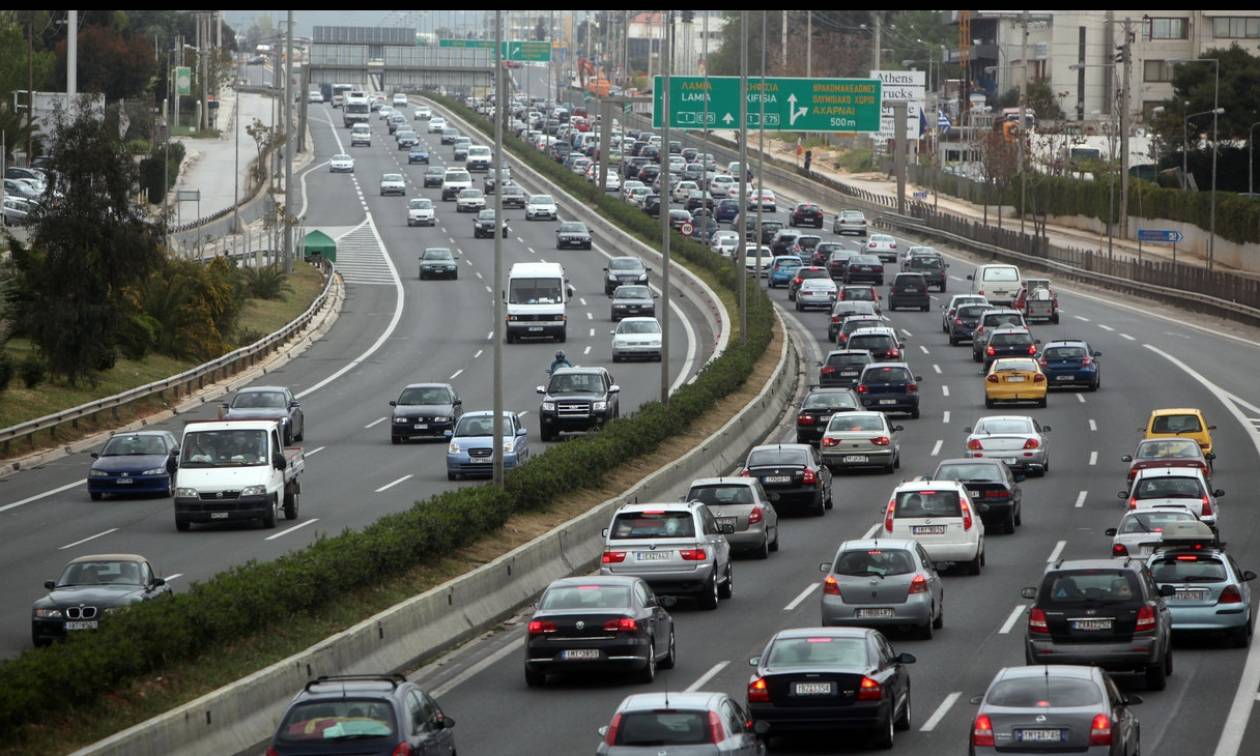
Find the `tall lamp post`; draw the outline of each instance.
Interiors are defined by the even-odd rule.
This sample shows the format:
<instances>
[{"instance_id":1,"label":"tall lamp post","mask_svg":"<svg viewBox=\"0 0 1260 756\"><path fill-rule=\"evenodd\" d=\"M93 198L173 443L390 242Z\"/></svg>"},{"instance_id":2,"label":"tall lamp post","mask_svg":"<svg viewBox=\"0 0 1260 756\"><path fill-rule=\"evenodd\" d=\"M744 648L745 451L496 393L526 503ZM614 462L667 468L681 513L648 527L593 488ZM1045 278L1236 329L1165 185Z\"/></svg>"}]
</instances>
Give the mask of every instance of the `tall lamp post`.
<instances>
[{"instance_id":1,"label":"tall lamp post","mask_svg":"<svg viewBox=\"0 0 1260 756\"><path fill-rule=\"evenodd\" d=\"M1254 149L1254 130L1257 125L1260 125L1260 121L1252 123L1249 127L1248 148L1248 195L1254 194L1253 181Z\"/></svg>"},{"instance_id":2,"label":"tall lamp post","mask_svg":"<svg viewBox=\"0 0 1260 756\"><path fill-rule=\"evenodd\" d=\"M1214 66L1214 97L1212 113L1213 117L1212 158L1210 212L1210 225L1209 232L1207 269L1211 272L1214 262L1214 254L1216 207L1218 136L1218 117L1222 110L1219 105L1219 58L1193 58L1191 59L1171 59L1167 62L1172 65L1196 62L1212 62Z\"/></svg>"}]
</instances>

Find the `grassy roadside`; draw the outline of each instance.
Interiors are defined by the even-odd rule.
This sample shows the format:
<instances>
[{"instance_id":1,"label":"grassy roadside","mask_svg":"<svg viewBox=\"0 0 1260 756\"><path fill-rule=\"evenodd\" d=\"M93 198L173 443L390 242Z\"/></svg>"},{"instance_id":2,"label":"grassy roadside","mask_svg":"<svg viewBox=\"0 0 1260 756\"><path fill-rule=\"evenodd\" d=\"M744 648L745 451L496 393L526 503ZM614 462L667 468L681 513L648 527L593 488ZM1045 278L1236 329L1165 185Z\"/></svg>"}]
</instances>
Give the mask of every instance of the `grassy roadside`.
<instances>
[{"instance_id":1,"label":"grassy roadside","mask_svg":"<svg viewBox=\"0 0 1260 756\"><path fill-rule=\"evenodd\" d=\"M369 589L343 594L314 611L271 625L266 633L255 633L237 643L208 648L197 659L168 665L161 674L144 676L93 704L73 707L23 728L21 742L0 744L0 756L67 753L188 702L298 652L385 609L477 567L529 541L624 490L653 471L684 455L723 425L727 419L755 397L773 375L784 335L776 326L772 340L742 388L721 400L713 411L648 454L630 461L615 473L602 479L602 486L559 497L548 509L510 516L504 527L439 561L385 578Z\"/></svg>"},{"instance_id":2,"label":"grassy roadside","mask_svg":"<svg viewBox=\"0 0 1260 756\"><path fill-rule=\"evenodd\" d=\"M0 427L6 427L106 397L180 373L197 365L196 359L180 359L158 354L151 354L139 362L120 357L114 368L103 373L97 385L70 386L59 380L51 380L28 389L16 376L0 397ZM240 319L238 332L242 334L273 332L303 312L318 295L323 285L322 272L308 265L298 265L289 280L293 289L280 300L248 300ZM59 428L54 439L45 434L41 435L40 446L50 446L75 440L112 426L120 425L163 409L162 401L153 399L119 409L116 420L107 414L99 420L86 419L74 427ZM26 339L12 339L3 348L17 365L33 351L32 345ZM31 452L31 447L20 445L14 451L15 455Z\"/></svg>"}]
</instances>

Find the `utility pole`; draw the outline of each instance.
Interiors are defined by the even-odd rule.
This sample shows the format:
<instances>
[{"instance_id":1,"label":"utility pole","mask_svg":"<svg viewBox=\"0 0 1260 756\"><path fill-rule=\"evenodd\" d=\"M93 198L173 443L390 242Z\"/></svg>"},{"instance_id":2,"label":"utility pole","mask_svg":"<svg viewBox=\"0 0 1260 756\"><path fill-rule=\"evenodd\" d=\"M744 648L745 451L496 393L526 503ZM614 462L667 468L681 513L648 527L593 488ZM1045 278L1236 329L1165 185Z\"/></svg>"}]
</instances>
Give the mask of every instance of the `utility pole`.
<instances>
[{"instance_id":1,"label":"utility pole","mask_svg":"<svg viewBox=\"0 0 1260 756\"><path fill-rule=\"evenodd\" d=\"M1021 16L1022 27L1021 48L1021 61L1023 72L1020 90L1020 104L1019 121L1016 131L1018 142L1018 154L1017 163L1020 173L1020 234L1024 235L1025 227L1026 168L1025 164L1026 112L1028 76L1027 55L1028 27L1028 11L1024 10Z\"/></svg>"},{"instance_id":2,"label":"utility pole","mask_svg":"<svg viewBox=\"0 0 1260 756\"><path fill-rule=\"evenodd\" d=\"M69 10L68 14L67 31L67 106L72 119L76 113L77 89L77 50L78 10ZM30 103L33 110L33 93L29 93Z\"/></svg>"},{"instance_id":3,"label":"utility pole","mask_svg":"<svg viewBox=\"0 0 1260 756\"><path fill-rule=\"evenodd\" d=\"M747 249L747 181L740 181L740 208L738 232L740 236L737 275L741 275L741 285L739 291L740 328L740 343L747 343L747 278L746 271ZM740 75L739 153L741 166L747 164L747 105L748 83L748 11L742 9L740 19L741 52ZM756 240L760 248L760 238ZM754 275L759 275L759 271L754 271Z\"/></svg>"},{"instance_id":4,"label":"utility pole","mask_svg":"<svg viewBox=\"0 0 1260 756\"><path fill-rule=\"evenodd\" d=\"M669 401L670 377L669 365L670 349L670 325L671 321L670 302L670 236L671 232L669 195L671 190L670 184L671 166L669 147L670 139L670 78L672 67L673 32L672 11L665 11L666 33L663 38L662 75L662 178L659 204L662 236L662 291L660 315L662 338L660 401L664 404ZM611 129L611 123L602 126L606 132Z\"/></svg>"},{"instance_id":5,"label":"utility pole","mask_svg":"<svg viewBox=\"0 0 1260 756\"><path fill-rule=\"evenodd\" d=\"M812 10L806 10L807 32L806 35L806 78L812 78Z\"/></svg>"},{"instance_id":6,"label":"utility pole","mask_svg":"<svg viewBox=\"0 0 1260 756\"><path fill-rule=\"evenodd\" d=\"M27 34L28 49L27 54L28 67L27 114L27 125L26 158L28 167L33 159L33 67L33 20L28 13ZM169 54L168 56L168 70L169 68Z\"/></svg>"},{"instance_id":7,"label":"utility pole","mask_svg":"<svg viewBox=\"0 0 1260 756\"><path fill-rule=\"evenodd\" d=\"M206 49L208 45L208 28L206 14L200 12L196 14L198 37L197 46L198 77L201 84L201 104L198 128L203 131L209 127L207 70L206 59Z\"/></svg>"},{"instance_id":8,"label":"utility pole","mask_svg":"<svg viewBox=\"0 0 1260 756\"><path fill-rule=\"evenodd\" d=\"M1120 92L1120 155L1121 167L1120 184L1119 233L1122 239L1127 238L1128 222L1129 173L1130 97L1132 42L1131 18L1125 17L1123 28L1123 43L1121 47L1122 77Z\"/></svg>"},{"instance_id":9,"label":"utility pole","mask_svg":"<svg viewBox=\"0 0 1260 756\"><path fill-rule=\"evenodd\" d=\"M503 210L502 205L503 167L503 118L495 117L494 169L496 189L494 203L495 218L494 241L494 278L492 298L494 302L493 405L493 481L495 486L502 487L504 482L503 437L503 360L504 322L502 284ZM495 10L495 99L497 117L503 114L505 100L504 96L502 54L503 39L501 11Z\"/></svg>"},{"instance_id":10,"label":"utility pole","mask_svg":"<svg viewBox=\"0 0 1260 756\"><path fill-rule=\"evenodd\" d=\"M240 147L240 125L241 115L240 111L241 101L241 95L238 91L236 95L234 118L235 144L234 167L233 175L234 179L233 233L240 233L239 199L240 179L239 167Z\"/></svg>"},{"instance_id":11,"label":"utility pole","mask_svg":"<svg viewBox=\"0 0 1260 756\"><path fill-rule=\"evenodd\" d=\"M293 29L293 11L289 9L287 13L286 34L286 57L284 63L284 87L283 91L284 101L285 159L285 199L284 212L281 218L282 229L284 234L283 248L284 252L284 272L289 275L293 269L293 235L290 221L292 217L293 199L292 175L294 143L291 133L292 123L292 104L293 100L292 85Z\"/></svg>"},{"instance_id":12,"label":"utility pole","mask_svg":"<svg viewBox=\"0 0 1260 756\"><path fill-rule=\"evenodd\" d=\"M881 53L882 15L881 11L874 11L874 22L872 60L872 70L880 70Z\"/></svg>"},{"instance_id":13,"label":"utility pole","mask_svg":"<svg viewBox=\"0 0 1260 756\"><path fill-rule=\"evenodd\" d=\"M781 13L781 68L786 68L787 64L787 28L788 12L785 8ZM763 40L766 35L763 31ZM763 19L763 24L765 23L765 19Z\"/></svg>"},{"instance_id":14,"label":"utility pole","mask_svg":"<svg viewBox=\"0 0 1260 756\"><path fill-rule=\"evenodd\" d=\"M768 12L762 10L761 29L762 29L760 78L758 86L758 96L759 102L757 194L758 205L756 215L756 250L754 272L754 282L760 287L762 225L763 221L762 197L764 164L765 81L766 77ZM748 165L741 161L739 178L741 185L747 183ZM747 211L747 203L741 209L741 214Z\"/></svg>"},{"instance_id":15,"label":"utility pole","mask_svg":"<svg viewBox=\"0 0 1260 756\"><path fill-rule=\"evenodd\" d=\"M701 153L700 160L702 167L700 187L707 204L711 197L709 193L710 185L706 163L706 157L709 146L709 98L707 95L703 101L703 128L702 132L705 152ZM708 11L704 9L702 23L702 38L704 46L704 66L705 92L708 93L708 64L707 60L708 42ZM714 236L706 234L706 243L711 250ZM709 218L712 218L716 208L716 202L714 206L709 208L710 212Z\"/></svg>"}]
</instances>

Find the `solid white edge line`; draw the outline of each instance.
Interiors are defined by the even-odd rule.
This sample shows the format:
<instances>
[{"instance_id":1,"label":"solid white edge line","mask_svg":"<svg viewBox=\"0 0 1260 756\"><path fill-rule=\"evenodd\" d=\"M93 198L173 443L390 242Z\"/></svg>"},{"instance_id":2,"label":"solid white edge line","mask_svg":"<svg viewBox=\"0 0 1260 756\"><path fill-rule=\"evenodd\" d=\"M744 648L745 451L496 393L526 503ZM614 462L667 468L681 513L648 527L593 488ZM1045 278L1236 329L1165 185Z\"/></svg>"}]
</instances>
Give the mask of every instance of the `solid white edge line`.
<instances>
[{"instance_id":1,"label":"solid white edge line","mask_svg":"<svg viewBox=\"0 0 1260 756\"><path fill-rule=\"evenodd\" d=\"M724 660L716 664L712 667L704 674L684 690L686 692L693 692L698 690L726 667L730 662Z\"/></svg>"},{"instance_id":2,"label":"solid white edge line","mask_svg":"<svg viewBox=\"0 0 1260 756\"><path fill-rule=\"evenodd\" d=\"M920 728L920 732L931 732L943 719L961 695L961 691L955 691L948 694L929 719Z\"/></svg>"},{"instance_id":3,"label":"solid white edge line","mask_svg":"<svg viewBox=\"0 0 1260 756\"><path fill-rule=\"evenodd\" d=\"M1049 557L1046 561L1048 563L1053 563L1059 558L1066 544L1066 541L1060 540L1056 544Z\"/></svg>"},{"instance_id":4,"label":"solid white edge line","mask_svg":"<svg viewBox=\"0 0 1260 756\"><path fill-rule=\"evenodd\" d=\"M510 642L502 648L482 659L448 681L431 691L432 696L439 698L499 661L523 647L525 640L523 636Z\"/></svg>"},{"instance_id":5,"label":"solid white edge line","mask_svg":"<svg viewBox=\"0 0 1260 756\"><path fill-rule=\"evenodd\" d=\"M312 519L305 521L265 538L265 541L272 541L299 529L319 521L319 518L312 518Z\"/></svg>"},{"instance_id":6,"label":"solid white edge line","mask_svg":"<svg viewBox=\"0 0 1260 756\"><path fill-rule=\"evenodd\" d=\"M1078 495L1073 508L1083 508L1089 491L1083 490L1078 493Z\"/></svg>"},{"instance_id":7,"label":"solid white edge line","mask_svg":"<svg viewBox=\"0 0 1260 756\"><path fill-rule=\"evenodd\" d=\"M409 474L384 485L374 490L374 493L380 493L402 483L414 476L414 474Z\"/></svg>"},{"instance_id":8,"label":"solid white edge line","mask_svg":"<svg viewBox=\"0 0 1260 756\"><path fill-rule=\"evenodd\" d=\"M1016 623L1026 609L1026 605L1022 604L1017 604L999 630L999 634L1009 634Z\"/></svg>"},{"instance_id":9,"label":"solid white edge line","mask_svg":"<svg viewBox=\"0 0 1260 756\"><path fill-rule=\"evenodd\" d=\"M87 537L63 546L57 548L59 550L66 550L118 531L120 528L114 527Z\"/></svg>"},{"instance_id":10,"label":"solid white edge line","mask_svg":"<svg viewBox=\"0 0 1260 756\"><path fill-rule=\"evenodd\" d=\"M0 512L4 512L47 497L78 487L86 485L86 481L77 481L72 483L55 488L0 507Z\"/></svg>"},{"instance_id":11,"label":"solid white edge line","mask_svg":"<svg viewBox=\"0 0 1260 756\"><path fill-rule=\"evenodd\" d=\"M784 607L783 612L789 612L794 611L797 607L817 589L819 584L818 582L812 582L803 590L788 604Z\"/></svg>"}]
</instances>

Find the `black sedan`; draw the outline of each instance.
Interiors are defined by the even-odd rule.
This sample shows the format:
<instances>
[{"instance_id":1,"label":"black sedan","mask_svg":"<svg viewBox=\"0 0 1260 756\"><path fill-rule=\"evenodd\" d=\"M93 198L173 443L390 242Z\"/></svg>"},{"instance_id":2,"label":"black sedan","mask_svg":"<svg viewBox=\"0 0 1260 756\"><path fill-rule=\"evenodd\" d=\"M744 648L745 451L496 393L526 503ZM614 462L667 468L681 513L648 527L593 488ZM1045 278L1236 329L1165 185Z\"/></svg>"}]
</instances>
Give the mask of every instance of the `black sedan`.
<instances>
[{"instance_id":1,"label":"black sedan","mask_svg":"<svg viewBox=\"0 0 1260 756\"><path fill-rule=\"evenodd\" d=\"M611 320L617 322L626 317L655 317L655 296L649 287L645 285L620 285L613 291L611 305Z\"/></svg>"},{"instance_id":2,"label":"black sedan","mask_svg":"<svg viewBox=\"0 0 1260 756\"><path fill-rule=\"evenodd\" d=\"M495 212L492 208L479 211L474 221L474 238L494 238L495 230ZM509 232L506 217L500 225L503 237L507 238Z\"/></svg>"},{"instance_id":3,"label":"black sedan","mask_svg":"<svg viewBox=\"0 0 1260 756\"><path fill-rule=\"evenodd\" d=\"M390 431L391 442L395 444L414 438L435 438L444 439L462 414L462 401L452 386L444 383L418 383L406 385L398 399L389 402L392 412Z\"/></svg>"},{"instance_id":4,"label":"black sedan","mask_svg":"<svg viewBox=\"0 0 1260 756\"><path fill-rule=\"evenodd\" d=\"M445 172L445 168L441 166L431 166L425 170L423 177L423 187L427 188L434 187L442 187Z\"/></svg>"},{"instance_id":5,"label":"black sedan","mask_svg":"<svg viewBox=\"0 0 1260 756\"><path fill-rule=\"evenodd\" d=\"M812 226L821 230L824 222L824 214L820 207L813 203L803 202L796 205L791 212L789 218L789 222L792 227L803 226Z\"/></svg>"},{"instance_id":6,"label":"black sedan","mask_svg":"<svg viewBox=\"0 0 1260 756\"><path fill-rule=\"evenodd\" d=\"M1017 526L1022 525L1022 490L1018 484L1026 478L1023 472L1015 472L1001 460L976 458L961 458L941 461L931 480L953 480L962 482L987 528L1014 533Z\"/></svg>"},{"instance_id":7,"label":"black sedan","mask_svg":"<svg viewBox=\"0 0 1260 756\"><path fill-rule=\"evenodd\" d=\"M672 669L676 661L674 621L666 609L675 600L671 597L658 598L641 578L621 576L584 576L553 581L545 590L528 624L524 666L526 683L531 687L545 686L548 673L596 671L631 671L641 682L652 683L657 668Z\"/></svg>"},{"instance_id":8,"label":"black sedan","mask_svg":"<svg viewBox=\"0 0 1260 756\"><path fill-rule=\"evenodd\" d=\"M876 630L861 627L833 628L798 628L780 631L770 639L761 655L749 660L756 670L747 687L748 710L758 732L772 738L777 735L830 730L859 730L868 732L876 748L892 748L895 730L906 731L910 726L910 678L905 666L917 660L909 653L896 654L884 636Z\"/></svg>"},{"instance_id":9,"label":"black sedan","mask_svg":"<svg viewBox=\"0 0 1260 756\"><path fill-rule=\"evenodd\" d=\"M510 207L523 209L527 201L527 197L523 188L518 185L505 183L502 192L502 197L501 201L502 205L505 209Z\"/></svg>"},{"instance_id":10,"label":"black sedan","mask_svg":"<svg viewBox=\"0 0 1260 756\"><path fill-rule=\"evenodd\" d=\"M876 285L883 285L884 281L883 263L875 255L855 255L849 257L844 272L843 280L845 284L858 283L872 283Z\"/></svg>"},{"instance_id":11,"label":"black sedan","mask_svg":"<svg viewBox=\"0 0 1260 756\"><path fill-rule=\"evenodd\" d=\"M589 250L592 248L592 239L590 231L582 222L571 221L561 223L556 230L556 243L557 249L562 249L572 247Z\"/></svg>"},{"instance_id":12,"label":"black sedan","mask_svg":"<svg viewBox=\"0 0 1260 756\"><path fill-rule=\"evenodd\" d=\"M818 444L832 415L838 412L860 411L862 407L856 395L848 387L820 388L810 389L800 403L796 425L796 443Z\"/></svg>"},{"instance_id":13,"label":"black sedan","mask_svg":"<svg viewBox=\"0 0 1260 756\"><path fill-rule=\"evenodd\" d=\"M832 493L832 477L828 468L820 462L817 449L807 444L766 444L752 449L746 459L741 475L758 478L774 505L798 504L808 507L810 512L817 516L823 516L826 510L833 508Z\"/></svg>"},{"instance_id":14,"label":"black sedan","mask_svg":"<svg viewBox=\"0 0 1260 756\"><path fill-rule=\"evenodd\" d=\"M78 557L67 564L57 581L45 581L44 586L48 594L34 602L32 613L32 639L35 646L45 646L74 632L96 630L106 615L124 607L171 593L163 578L157 576L147 559L136 554L105 554Z\"/></svg>"}]
</instances>

